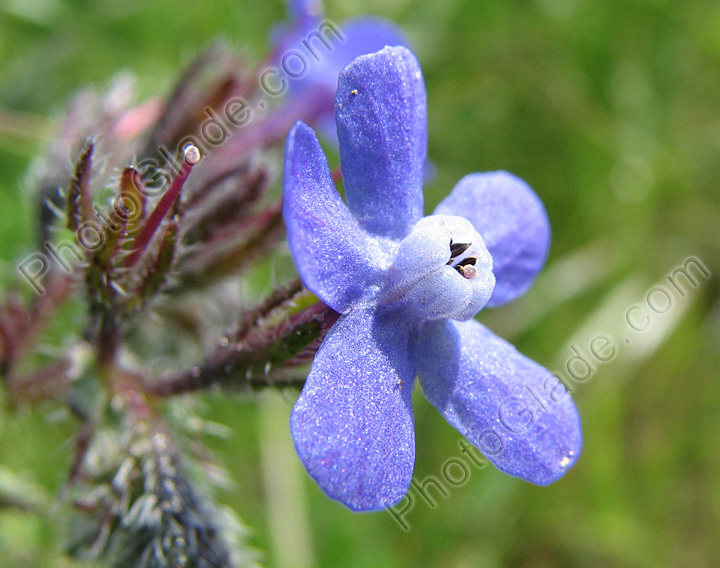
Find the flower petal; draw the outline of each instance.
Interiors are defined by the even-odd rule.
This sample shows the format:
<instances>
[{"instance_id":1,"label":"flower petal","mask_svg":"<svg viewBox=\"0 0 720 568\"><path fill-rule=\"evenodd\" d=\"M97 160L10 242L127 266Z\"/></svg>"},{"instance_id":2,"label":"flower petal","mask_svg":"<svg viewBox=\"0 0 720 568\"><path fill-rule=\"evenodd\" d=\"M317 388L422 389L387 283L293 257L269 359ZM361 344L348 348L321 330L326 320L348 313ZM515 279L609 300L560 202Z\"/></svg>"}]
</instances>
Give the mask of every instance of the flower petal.
<instances>
[{"instance_id":1,"label":"flower petal","mask_svg":"<svg viewBox=\"0 0 720 568\"><path fill-rule=\"evenodd\" d=\"M512 300L526 292L545 263L550 244L550 226L543 204L530 187L521 179L506 172L475 173L465 176L456 186L449 196L438 205L434 214L458 215L467 218L483 238L493 260L493 269L496 279L495 288L487 306L496 307Z\"/></svg>"},{"instance_id":2,"label":"flower petal","mask_svg":"<svg viewBox=\"0 0 720 568\"><path fill-rule=\"evenodd\" d=\"M538 485L546 485L558 479L574 464L581 450L582 438L578 413L572 400L562 384L553 374L521 354L512 346L472 319L463 323L447 321L430 324L419 333L414 352L421 386L427 398L443 415L456 428L502 471Z\"/></svg>"},{"instance_id":3,"label":"flower petal","mask_svg":"<svg viewBox=\"0 0 720 568\"><path fill-rule=\"evenodd\" d=\"M408 45L407 40L398 27L388 21L379 18L367 17L360 17L343 23L339 28L343 40L334 42L332 52L326 53L320 52L320 61L310 61L311 69L309 73L298 81L298 85L304 88L311 86L318 90L321 85L334 96L338 85L338 77L341 71L359 56L374 53L386 46ZM321 133L334 144L338 144L337 130L334 113L334 108L330 108L327 112L318 118L316 124ZM296 87L292 82L290 86L291 91Z\"/></svg>"},{"instance_id":4,"label":"flower petal","mask_svg":"<svg viewBox=\"0 0 720 568\"><path fill-rule=\"evenodd\" d=\"M411 401L414 373L408 350L409 328L390 316L378 317L373 311L357 309L339 319L326 336L314 360L311 372L291 415L291 431L299 456L310 474L330 497L341 501L353 510L364 511L385 508L398 502L408 490L412 476L414 461L414 433Z\"/></svg>"},{"instance_id":5,"label":"flower petal","mask_svg":"<svg viewBox=\"0 0 720 568\"><path fill-rule=\"evenodd\" d=\"M326 158L313 131L301 121L293 127L287 139L285 157L283 187L283 216L287 229L289 246L303 283L329 306L339 312L346 312L352 304L369 294L380 284L379 276L384 255L380 243L361 229L335 189Z\"/></svg>"},{"instance_id":6,"label":"flower petal","mask_svg":"<svg viewBox=\"0 0 720 568\"><path fill-rule=\"evenodd\" d=\"M425 89L419 64L410 51L403 47L387 47L376 53L359 57L341 73L335 103L342 172L348 206L363 228L374 234L399 239L403 239L422 216L423 201L422 185L427 139Z\"/></svg>"}]
</instances>

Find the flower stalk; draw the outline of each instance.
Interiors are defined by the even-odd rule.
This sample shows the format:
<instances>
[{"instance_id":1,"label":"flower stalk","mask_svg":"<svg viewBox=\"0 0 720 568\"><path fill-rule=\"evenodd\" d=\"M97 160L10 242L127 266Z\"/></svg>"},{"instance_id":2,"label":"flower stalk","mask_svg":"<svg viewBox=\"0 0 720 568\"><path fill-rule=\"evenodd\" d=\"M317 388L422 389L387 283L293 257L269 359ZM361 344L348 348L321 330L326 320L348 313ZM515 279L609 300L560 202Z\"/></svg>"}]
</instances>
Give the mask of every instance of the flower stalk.
<instances>
[{"instance_id":1,"label":"flower stalk","mask_svg":"<svg viewBox=\"0 0 720 568\"><path fill-rule=\"evenodd\" d=\"M232 342L225 337L219 347L201 364L184 371L145 384L142 389L150 395L166 397L216 386L221 386L235 390L256 390L267 387L280 387L298 385L298 378L274 380L269 371L281 366L324 335L337 319L338 314L320 301L267 329L259 325L250 323L261 310L254 310L243 321ZM282 291L278 296L271 297L264 307L276 304L276 300L283 297Z\"/></svg>"},{"instance_id":2,"label":"flower stalk","mask_svg":"<svg viewBox=\"0 0 720 568\"><path fill-rule=\"evenodd\" d=\"M163 220L178 197L193 167L200 161L201 157L199 150L193 145L188 145L184 150L184 162L180 170L140 230L135 240L133 251L127 256L124 264L126 268L132 268L145 250Z\"/></svg>"}]
</instances>

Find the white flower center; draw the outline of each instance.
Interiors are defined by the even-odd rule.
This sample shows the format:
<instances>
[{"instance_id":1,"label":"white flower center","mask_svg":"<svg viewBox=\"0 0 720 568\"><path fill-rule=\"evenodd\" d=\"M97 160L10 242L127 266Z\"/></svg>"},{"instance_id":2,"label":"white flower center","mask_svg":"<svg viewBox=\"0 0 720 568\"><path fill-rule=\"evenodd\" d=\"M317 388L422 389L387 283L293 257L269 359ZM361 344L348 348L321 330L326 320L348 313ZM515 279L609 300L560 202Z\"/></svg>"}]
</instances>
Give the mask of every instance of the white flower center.
<instances>
[{"instance_id":1,"label":"white flower center","mask_svg":"<svg viewBox=\"0 0 720 568\"><path fill-rule=\"evenodd\" d=\"M454 216L436 215L423 218L415 226L410 234L400 243L395 257L390 267L388 283L381 294L380 300L384 305L401 307L426 320L450 318L460 320L470 319L484 306L493 291L495 280L492 270L492 259L481 237L466 219Z\"/></svg>"}]
</instances>

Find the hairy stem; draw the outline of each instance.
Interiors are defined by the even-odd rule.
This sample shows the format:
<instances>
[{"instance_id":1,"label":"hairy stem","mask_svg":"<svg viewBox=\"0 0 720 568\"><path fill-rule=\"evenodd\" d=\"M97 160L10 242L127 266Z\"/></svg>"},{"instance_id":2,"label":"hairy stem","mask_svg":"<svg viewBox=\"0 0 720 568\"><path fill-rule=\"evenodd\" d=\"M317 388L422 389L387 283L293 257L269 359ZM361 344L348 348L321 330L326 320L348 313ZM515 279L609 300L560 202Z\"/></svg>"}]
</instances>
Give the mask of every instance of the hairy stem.
<instances>
[{"instance_id":1,"label":"hairy stem","mask_svg":"<svg viewBox=\"0 0 720 568\"><path fill-rule=\"evenodd\" d=\"M217 350L200 365L144 386L145 392L158 396L170 396L219 385L242 389L255 389L263 387L274 387L295 384L296 379L288 383L282 380L275 382L268 374L271 369L282 365L326 333L340 315L324 304L320 302L305 309L270 329L254 328L246 334L242 341L232 343Z\"/></svg>"}]
</instances>

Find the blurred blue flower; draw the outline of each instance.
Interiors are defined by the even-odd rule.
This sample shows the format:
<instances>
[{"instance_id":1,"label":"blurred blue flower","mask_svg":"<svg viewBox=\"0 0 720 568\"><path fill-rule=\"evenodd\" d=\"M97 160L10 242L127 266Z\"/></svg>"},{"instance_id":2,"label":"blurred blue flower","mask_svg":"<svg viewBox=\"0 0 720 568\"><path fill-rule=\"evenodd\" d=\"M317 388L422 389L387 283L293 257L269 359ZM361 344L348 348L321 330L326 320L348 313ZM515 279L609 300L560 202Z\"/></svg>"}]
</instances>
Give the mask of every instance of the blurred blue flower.
<instances>
[{"instance_id":1,"label":"blurred blue flower","mask_svg":"<svg viewBox=\"0 0 720 568\"><path fill-rule=\"evenodd\" d=\"M312 120L330 140L336 140L333 101L340 72L358 56L376 52L387 45L408 45L406 38L399 28L388 21L373 17L358 17L342 23L338 26L324 17L321 0L289 0L288 8L291 19L290 23L283 26L274 34L274 57L279 75L271 78L277 89L286 89L296 107L302 106L305 100L311 100L316 114Z\"/></svg>"},{"instance_id":2,"label":"blurred blue flower","mask_svg":"<svg viewBox=\"0 0 720 568\"><path fill-rule=\"evenodd\" d=\"M301 461L327 494L355 510L375 510L396 504L408 490L412 476L415 450L411 395L416 375L428 400L501 470L542 486L560 478L577 459L582 445L579 417L571 399L558 379L471 318L483 307L503 304L526 292L544 263L549 245L549 223L541 201L523 181L503 171L465 176L431 216L423 218L422 171L426 155L426 96L421 71L415 57L405 47L386 47L377 53L359 57L341 73L335 104L346 205L334 187L327 161L312 130L299 121L288 135L284 167L283 210L290 249L305 285L341 315L324 340L314 360L306 385L291 414L291 430Z\"/></svg>"},{"instance_id":3,"label":"blurred blue flower","mask_svg":"<svg viewBox=\"0 0 720 568\"><path fill-rule=\"evenodd\" d=\"M213 153L195 176L196 184L199 176L208 175L208 164L218 164L210 179L214 182L226 178L245 166L248 152L261 147L267 147L284 140L290 128L299 120L311 124L322 132L327 140L336 144L337 136L334 121L334 102L339 73L358 56L378 51L387 45L407 45L402 33L395 25L382 19L367 17L355 18L338 26L324 18L320 0L289 0L288 5L290 22L278 26L271 35L272 52L258 71L260 86L265 94L277 99L279 104L267 106L267 99L261 96L253 119L225 143L213 149Z\"/></svg>"}]
</instances>

